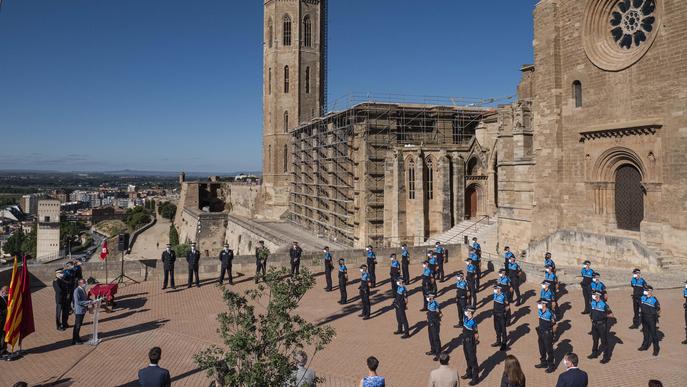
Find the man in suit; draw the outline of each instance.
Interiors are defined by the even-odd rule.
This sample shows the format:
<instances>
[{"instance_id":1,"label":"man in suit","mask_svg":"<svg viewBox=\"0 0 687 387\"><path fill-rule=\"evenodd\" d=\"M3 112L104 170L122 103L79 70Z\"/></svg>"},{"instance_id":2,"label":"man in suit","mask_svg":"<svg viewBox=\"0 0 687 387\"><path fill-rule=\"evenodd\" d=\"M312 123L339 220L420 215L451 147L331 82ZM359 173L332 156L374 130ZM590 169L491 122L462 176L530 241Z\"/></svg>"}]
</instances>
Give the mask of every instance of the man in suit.
<instances>
[{"instance_id":1,"label":"man in suit","mask_svg":"<svg viewBox=\"0 0 687 387\"><path fill-rule=\"evenodd\" d=\"M192 288L193 278L195 274L195 281L196 287L200 287L199 274L199 268L200 252L196 248L196 243L191 243L191 250L187 254L186 258L188 266L188 280L187 287Z\"/></svg>"},{"instance_id":2,"label":"man in suit","mask_svg":"<svg viewBox=\"0 0 687 387\"><path fill-rule=\"evenodd\" d=\"M224 244L223 250L220 252L219 259L221 263L221 271L219 280L219 284L223 284L225 273L228 273L229 284L233 286L232 263L234 256L234 252L230 249L228 244Z\"/></svg>"},{"instance_id":3,"label":"man in suit","mask_svg":"<svg viewBox=\"0 0 687 387\"><path fill-rule=\"evenodd\" d=\"M578 356L574 353L571 352L564 356L563 362L567 370L559 376L556 387L588 387L588 376L586 372L579 369L578 366Z\"/></svg>"},{"instance_id":4,"label":"man in suit","mask_svg":"<svg viewBox=\"0 0 687 387\"><path fill-rule=\"evenodd\" d=\"M167 244L165 250L162 254L161 259L163 263L164 269L163 290L167 288L168 281L169 279L172 289L175 289L174 270L174 266L176 258L176 254L174 250L171 249L171 244Z\"/></svg>"},{"instance_id":5,"label":"man in suit","mask_svg":"<svg viewBox=\"0 0 687 387\"><path fill-rule=\"evenodd\" d=\"M446 352L442 352L439 356L440 367L430 372L428 387L456 387L460 386L457 370L448 366L450 358Z\"/></svg>"},{"instance_id":6,"label":"man in suit","mask_svg":"<svg viewBox=\"0 0 687 387\"><path fill-rule=\"evenodd\" d=\"M158 364L161 357L161 349L158 347L153 347L149 352L149 366L138 371L139 384L143 387L167 387L171 385L171 378L168 370L160 367Z\"/></svg>"},{"instance_id":7,"label":"man in suit","mask_svg":"<svg viewBox=\"0 0 687 387\"><path fill-rule=\"evenodd\" d=\"M67 301L68 284L63 278L63 273L61 269L56 270L56 277L52 283L55 294L56 312L56 329L59 330L64 331L67 325L69 312L69 308Z\"/></svg>"},{"instance_id":8,"label":"man in suit","mask_svg":"<svg viewBox=\"0 0 687 387\"><path fill-rule=\"evenodd\" d=\"M297 241L294 241L292 246L289 252L291 268L291 274L292 278L295 274L299 274L300 262L303 250L302 250Z\"/></svg>"},{"instance_id":9,"label":"man in suit","mask_svg":"<svg viewBox=\"0 0 687 387\"><path fill-rule=\"evenodd\" d=\"M78 286L74 289L73 298L73 308L75 316L75 321L73 331L72 345L84 343L80 338L80 330L86 313L91 303L88 298L85 288L86 288L86 282L83 278L78 281Z\"/></svg>"},{"instance_id":10,"label":"man in suit","mask_svg":"<svg viewBox=\"0 0 687 387\"><path fill-rule=\"evenodd\" d=\"M6 351L5 334L4 329L5 321L7 316L8 300L8 286L4 286L0 288L0 350L0 355L3 355Z\"/></svg>"}]
</instances>

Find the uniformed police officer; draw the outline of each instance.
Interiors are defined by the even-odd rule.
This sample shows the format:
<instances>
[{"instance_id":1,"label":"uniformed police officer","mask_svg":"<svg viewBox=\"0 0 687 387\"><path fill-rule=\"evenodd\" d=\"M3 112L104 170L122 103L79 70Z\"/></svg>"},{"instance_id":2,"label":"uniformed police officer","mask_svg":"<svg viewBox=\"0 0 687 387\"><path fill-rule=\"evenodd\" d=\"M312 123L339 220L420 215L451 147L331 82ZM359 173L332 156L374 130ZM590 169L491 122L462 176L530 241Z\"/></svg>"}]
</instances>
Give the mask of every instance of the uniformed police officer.
<instances>
[{"instance_id":1,"label":"uniformed police officer","mask_svg":"<svg viewBox=\"0 0 687 387\"><path fill-rule=\"evenodd\" d=\"M471 305L475 307L477 302L477 298L478 286L479 286L477 268L473 260L468 259L464 262L466 262L466 277L468 285L469 293L471 300Z\"/></svg>"},{"instance_id":2,"label":"uniformed police officer","mask_svg":"<svg viewBox=\"0 0 687 387\"><path fill-rule=\"evenodd\" d=\"M401 252L401 259L402 275L405 285L410 284L409 263L410 265L410 255L406 244L405 243L402 245Z\"/></svg>"},{"instance_id":3,"label":"uniformed police officer","mask_svg":"<svg viewBox=\"0 0 687 387\"><path fill-rule=\"evenodd\" d=\"M453 326L456 328L461 328L464 323L464 314L467 309L468 305L469 290L467 281L464 278L463 271L458 271L456 278L456 301L458 313L458 324Z\"/></svg>"},{"instance_id":4,"label":"uniformed police officer","mask_svg":"<svg viewBox=\"0 0 687 387\"><path fill-rule=\"evenodd\" d=\"M428 250L427 254L428 258L428 266L430 269L432 273L432 277L436 279L438 274L438 269L437 258L436 254L432 251Z\"/></svg>"},{"instance_id":5,"label":"uniformed police officer","mask_svg":"<svg viewBox=\"0 0 687 387\"><path fill-rule=\"evenodd\" d=\"M333 262L333 257L330 251L328 246L325 246L323 250L324 272L325 273L326 285L325 290L328 292L332 291L332 271L334 267Z\"/></svg>"},{"instance_id":6,"label":"uniformed police officer","mask_svg":"<svg viewBox=\"0 0 687 387\"><path fill-rule=\"evenodd\" d=\"M270 253L269 249L265 246L264 241L258 241L259 246L255 248L256 266L256 273L254 279L255 283L257 284L261 275L264 279L266 272L267 259L268 260Z\"/></svg>"},{"instance_id":7,"label":"uniformed police officer","mask_svg":"<svg viewBox=\"0 0 687 387\"><path fill-rule=\"evenodd\" d=\"M345 262L343 258L338 260L338 276L340 295L340 299L339 304L347 304L347 290L346 288L348 279L347 268Z\"/></svg>"},{"instance_id":8,"label":"uniformed police officer","mask_svg":"<svg viewBox=\"0 0 687 387\"><path fill-rule=\"evenodd\" d=\"M549 283L549 289L554 292L555 296L556 294L556 300L559 289L558 282L558 278L554 271L554 267L546 265L546 269L544 275L545 281Z\"/></svg>"},{"instance_id":9,"label":"uniformed police officer","mask_svg":"<svg viewBox=\"0 0 687 387\"><path fill-rule=\"evenodd\" d=\"M168 278L172 289L175 289L174 274L174 266L176 258L175 251L171 249L171 244L167 244L165 251L163 251L161 258L164 267L163 290L167 288Z\"/></svg>"},{"instance_id":10,"label":"uniformed police officer","mask_svg":"<svg viewBox=\"0 0 687 387\"><path fill-rule=\"evenodd\" d=\"M613 317L612 312L609 306L602 298L601 293L595 292L593 295L593 299L590 303L591 309L591 315L593 344L592 353L587 357L590 359L596 359L600 354L603 355L601 362L603 364L607 363L610 359L608 351L608 333L609 327L608 322L608 318ZM599 339L601 342L601 347L599 347Z\"/></svg>"},{"instance_id":11,"label":"uniformed police officer","mask_svg":"<svg viewBox=\"0 0 687 387\"><path fill-rule=\"evenodd\" d=\"M480 288L481 266L481 259L480 255L478 255L474 249L469 252L468 258L472 263L474 265L475 269L476 277L475 275L476 283L476 288L478 289Z\"/></svg>"},{"instance_id":12,"label":"uniformed police officer","mask_svg":"<svg viewBox=\"0 0 687 387\"><path fill-rule=\"evenodd\" d=\"M510 251L510 247L509 246L505 246L504 251L504 269L506 270L506 274L509 275L509 265L511 261L511 258L515 260L515 255Z\"/></svg>"},{"instance_id":13,"label":"uniformed police officer","mask_svg":"<svg viewBox=\"0 0 687 387\"><path fill-rule=\"evenodd\" d=\"M607 300L607 290L605 284L601 281L599 272L593 272L592 277L592 282L590 287L592 292L596 292L601 294L602 300L603 298L606 302Z\"/></svg>"},{"instance_id":14,"label":"uniformed police officer","mask_svg":"<svg viewBox=\"0 0 687 387\"><path fill-rule=\"evenodd\" d=\"M628 328L633 329L637 329L640 325L640 320L641 298L645 289L649 284L642 278L640 269L636 268L633 271L633 275L631 281L632 292L633 312L633 324Z\"/></svg>"},{"instance_id":15,"label":"uniformed police officer","mask_svg":"<svg viewBox=\"0 0 687 387\"><path fill-rule=\"evenodd\" d=\"M427 298L432 288L432 274L428 261L424 261L423 263L422 282L423 306L420 311L427 311Z\"/></svg>"},{"instance_id":16,"label":"uniformed police officer","mask_svg":"<svg viewBox=\"0 0 687 387\"><path fill-rule=\"evenodd\" d=\"M552 256L550 252L546 252L545 254L544 263L544 267L551 266L553 270L554 274L556 270L556 266L555 263L552 258Z\"/></svg>"},{"instance_id":17,"label":"uniformed police officer","mask_svg":"<svg viewBox=\"0 0 687 387\"><path fill-rule=\"evenodd\" d=\"M685 325L686 339L682 341L682 344L687 344L687 281L685 281L685 286L683 290L683 295L684 301L683 306L685 310Z\"/></svg>"},{"instance_id":18,"label":"uniformed police officer","mask_svg":"<svg viewBox=\"0 0 687 387\"><path fill-rule=\"evenodd\" d=\"M188 266L188 280L187 287L191 289L193 281L193 277L195 274L195 281L196 287L200 287L199 274L199 266L200 252L196 248L196 243L191 243L191 250L187 254L186 258Z\"/></svg>"},{"instance_id":19,"label":"uniformed police officer","mask_svg":"<svg viewBox=\"0 0 687 387\"><path fill-rule=\"evenodd\" d=\"M434 355L433 361L438 361L438 357L441 351L440 328L440 324L442 315L439 306L439 304L435 299L434 293L430 293L427 298L428 309L427 313L428 331L430 346L430 351L425 354L430 355Z\"/></svg>"},{"instance_id":20,"label":"uniformed police officer","mask_svg":"<svg viewBox=\"0 0 687 387\"><path fill-rule=\"evenodd\" d=\"M292 247L289 251L290 260L291 268L291 276L299 274L300 264L301 259L303 250L299 245L297 241L293 241Z\"/></svg>"},{"instance_id":21,"label":"uniformed police officer","mask_svg":"<svg viewBox=\"0 0 687 387\"><path fill-rule=\"evenodd\" d=\"M366 256L367 264L370 280L371 287L376 287L376 263L377 265L376 254L371 245L368 245L366 251Z\"/></svg>"},{"instance_id":22,"label":"uniformed police officer","mask_svg":"<svg viewBox=\"0 0 687 387\"><path fill-rule=\"evenodd\" d=\"M509 305L512 301L512 292L513 294L510 278L506 274L506 269L499 269L497 283L501 290L501 293L504 295ZM509 307L506 316L506 322L508 326L510 321L511 315Z\"/></svg>"},{"instance_id":23,"label":"uniformed police officer","mask_svg":"<svg viewBox=\"0 0 687 387\"><path fill-rule=\"evenodd\" d=\"M233 250L229 249L229 245L224 243L223 250L219 253L219 258L221 265L221 271L220 276L218 280L219 284L223 284L224 277L226 272L228 274L229 284L233 285L232 263L234 256Z\"/></svg>"},{"instance_id":24,"label":"uniformed police officer","mask_svg":"<svg viewBox=\"0 0 687 387\"><path fill-rule=\"evenodd\" d=\"M360 280L359 293L361 298L362 308L362 313L358 316L363 318L364 321L370 318L370 310L371 308L369 296L370 296L371 276L366 265L362 264L360 267L361 276Z\"/></svg>"},{"instance_id":25,"label":"uniformed police officer","mask_svg":"<svg viewBox=\"0 0 687 387\"><path fill-rule=\"evenodd\" d=\"M466 311L462 334L462 343L467 366L466 373L460 378L465 379L471 378L469 385L474 386L479 382L479 367L477 359L477 345L479 338L477 322L474 319L474 313L476 309L472 306L469 306Z\"/></svg>"},{"instance_id":26,"label":"uniformed police officer","mask_svg":"<svg viewBox=\"0 0 687 387\"><path fill-rule=\"evenodd\" d=\"M554 292L550 288L550 283L544 280L541 284L540 299L544 300L548 304L546 308L557 314L558 307L556 297Z\"/></svg>"},{"instance_id":27,"label":"uniformed police officer","mask_svg":"<svg viewBox=\"0 0 687 387\"><path fill-rule=\"evenodd\" d=\"M585 260L582 267L581 272L582 279L580 284L581 286L585 304L584 309L581 314L590 314L591 298L592 291L591 288L593 275L593 271L590 267L591 263L589 260Z\"/></svg>"},{"instance_id":28,"label":"uniformed police officer","mask_svg":"<svg viewBox=\"0 0 687 387\"><path fill-rule=\"evenodd\" d=\"M549 308L549 301L542 299L540 299L537 304L539 320L539 324L536 329L538 337L538 344L540 356L540 364L534 366L537 368L546 368L546 373L552 373L555 369L554 351L553 348L554 335L553 330L556 323L556 318L554 313Z\"/></svg>"},{"instance_id":29,"label":"uniformed police officer","mask_svg":"<svg viewBox=\"0 0 687 387\"><path fill-rule=\"evenodd\" d=\"M444 269L445 255L445 249L438 240L435 244L435 248L434 252L436 256L437 264L437 278L443 283L445 279Z\"/></svg>"},{"instance_id":30,"label":"uniformed police officer","mask_svg":"<svg viewBox=\"0 0 687 387\"><path fill-rule=\"evenodd\" d=\"M653 287L647 285L641 298L641 316L643 336L643 342L641 346L638 350L642 351L647 350L653 342L653 355L657 356L660 350L656 324L657 326L658 319L660 312L660 304L656 297L653 296Z\"/></svg>"},{"instance_id":31,"label":"uniformed police officer","mask_svg":"<svg viewBox=\"0 0 687 387\"><path fill-rule=\"evenodd\" d=\"M493 290L493 314L494 326L496 334L496 342L491 345L493 347L500 347L499 351L506 351L508 339L507 334L507 315L510 310L507 297L505 295L502 291L500 285L494 285Z\"/></svg>"},{"instance_id":32,"label":"uniformed police officer","mask_svg":"<svg viewBox=\"0 0 687 387\"><path fill-rule=\"evenodd\" d=\"M519 306L521 304L520 285L521 281L520 278L521 274L521 270L520 266L516 262L516 258L513 254L509 259L507 275L510 280L513 291L509 295L509 301L512 302L513 300L513 293L515 293L515 306Z\"/></svg>"},{"instance_id":33,"label":"uniformed police officer","mask_svg":"<svg viewBox=\"0 0 687 387\"><path fill-rule=\"evenodd\" d=\"M409 337L409 326L406 314L407 304L408 299L407 296L407 290L404 283L402 278L397 279L397 284L394 296L393 306L395 310L396 314L397 324L397 329L393 334L399 334L403 333L402 338L404 339Z\"/></svg>"},{"instance_id":34,"label":"uniformed police officer","mask_svg":"<svg viewBox=\"0 0 687 387\"><path fill-rule=\"evenodd\" d=\"M395 254L391 254L390 259L391 260L390 265L390 271L389 273L390 277L390 281L392 289L392 294L395 294L396 291L397 281L401 276L400 268L400 264L397 259Z\"/></svg>"}]
</instances>

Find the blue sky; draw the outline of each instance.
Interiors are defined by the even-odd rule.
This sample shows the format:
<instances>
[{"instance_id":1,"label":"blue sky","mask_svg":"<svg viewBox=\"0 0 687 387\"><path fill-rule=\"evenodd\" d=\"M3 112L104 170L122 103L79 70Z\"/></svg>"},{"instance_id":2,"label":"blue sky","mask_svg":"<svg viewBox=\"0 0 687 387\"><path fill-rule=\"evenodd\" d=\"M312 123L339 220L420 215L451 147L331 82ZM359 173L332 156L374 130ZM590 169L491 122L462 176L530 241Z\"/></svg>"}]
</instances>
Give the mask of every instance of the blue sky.
<instances>
[{"instance_id":1,"label":"blue sky","mask_svg":"<svg viewBox=\"0 0 687 387\"><path fill-rule=\"evenodd\" d=\"M262 0L117 0L5 0L0 19L0 169L101 170L135 169L140 170L229 172L261 169ZM388 93L489 98L515 94L521 64L532 62L532 12L537 0L491 0L469 1L445 0L330 0L329 13L329 101L351 93Z\"/></svg>"}]
</instances>

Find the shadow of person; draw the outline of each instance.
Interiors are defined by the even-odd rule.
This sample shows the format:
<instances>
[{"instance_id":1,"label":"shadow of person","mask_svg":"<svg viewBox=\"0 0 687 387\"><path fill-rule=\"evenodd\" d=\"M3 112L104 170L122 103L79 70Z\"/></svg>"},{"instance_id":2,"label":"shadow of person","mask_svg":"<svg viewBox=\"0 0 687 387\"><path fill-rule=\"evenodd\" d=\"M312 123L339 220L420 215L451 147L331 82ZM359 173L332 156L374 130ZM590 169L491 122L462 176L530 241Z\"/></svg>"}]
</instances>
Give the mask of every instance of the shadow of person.
<instances>
[{"instance_id":1,"label":"shadow of person","mask_svg":"<svg viewBox=\"0 0 687 387\"><path fill-rule=\"evenodd\" d=\"M616 334L616 332L612 331L611 330L611 326L615 324L609 321L608 344L607 342L608 347L606 351L606 355L609 360L612 358L615 347L618 344L624 344L624 343Z\"/></svg>"},{"instance_id":2,"label":"shadow of person","mask_svg":"<svg viewBox=\"0 0 687 387\"><path fill-rule=\"evenodd\" d=\"M480 368L481 372L480 376L480 380L484 380L497 365L504 361L507 355L506 351L496 351L495 353L488 357L485 361L481 363Z\"/></svg>"},{"instance_id":3,"label":"shadow of person","mask_svg":"<svg viewBox=\"0 0 687 387\"><path fill-rule=\"evenodd\" d=\"M422 330L422 329L428 325L427 321L423 320L422 320L417 322L417 323L410 327L409 332L409 336L412 337Z\"/></svg>"},{"instance_id":4,"label":"shadow of person","mask_svg":"<svg viewBox=\"0 0 687 387\"><path fill-rule=\"evenodd\" d=\"M555 335L554 341L560 338L563 334L564 333L571 328L570 320L565 320L557 323L554 331Z\"/></svg>"},{"instance_id":5,"label":"shadow of person","mask_svg":"<svg viewBox=\"0 0 687 387\"><path fill-rule=\"evenodd\" d=\"M571 309L571 303L568 301L566 301L559 306L559 312L560 314L559 319L563 319L563 316L564 318L566 312Z\"/></svg>"},{"instance_id":6,"label":"shadow of person","mask_svg":"<svg viewBox=\"0 0 687 387\"><path fill-rule=\"evenodd\" d=\"M531 312L531 308L529 306L526 306L519 308L516 312L512 314L510 325L512 325L516 323L523 317L527 315Z\"/></svg>"},{"instance_id":7,"label":"shadow of person","mask_svg":"<svg viewBox=\"0 0 687 387\"><path fill-rule=\"evenodd\" d=\"M566 339L559 342L554 350L554 360L555 368L557 368L565 355L573 351L573 347L570 343L572 342L568 339Z\"/></svg>"},{"instance_id":8,"label":"shadow of person","mask_svg":"<svg viewBox=\"0 0 687 387\"><path fill-rule=\"evenodd\" d=\"M528 300L533 297L537 294L535 290L529 289L531 290L528 290L524 293L522 295L522 304L528 303L527 302Z\"/></svg>"},{"instance_id":9,"label":"shadow of person","mask_svg":"<svg viewBox=\"0 0 687 387\"><path fill-rule=\"evenodd\" d=\"M455 337L450 341L446 344L444 346L441 351L449 354L455 349L462 343L461 335L457 336L459 337Z\"/></svg>"},{"instance_id":10,"label":"shadow of person","mask_svg":"<svg viewBox=\"0 0 687 387\"><path fill-rule=\"evenodd\" d=\"M515 342L526 334L530 332L531 330L529 327L529 323L523 323L514 330L513 331L509 333L509 338L510 342L507 346L512 346Z\"/></svg>"},{"instance_id":11,"label":"shadow of person","mask_svg":"<svg viewBox=\"0 0 687 387\"><path fill-rule=\"evenodd\" d=\"M559 281L559 285L557 293L558 300L559 299L563 296L568 294L567 285L564 283L560 283Z\"/></svg>"}]
</instances>

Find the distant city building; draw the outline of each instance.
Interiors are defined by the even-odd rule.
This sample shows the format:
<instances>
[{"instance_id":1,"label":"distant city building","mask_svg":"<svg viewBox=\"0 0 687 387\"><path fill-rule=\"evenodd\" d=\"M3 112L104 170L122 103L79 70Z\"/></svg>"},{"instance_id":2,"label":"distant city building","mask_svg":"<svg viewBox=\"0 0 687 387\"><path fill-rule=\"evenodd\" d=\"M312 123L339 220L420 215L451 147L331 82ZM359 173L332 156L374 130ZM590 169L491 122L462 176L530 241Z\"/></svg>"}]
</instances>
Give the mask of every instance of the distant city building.
<instances>
[{"instance_id":1,"label":"distant city building","mask_svg":"<svg viewBox=\"0 0 687 387\"><path fill-rule=\"evenodd\" d=\"M20 206L16 205L10 205L12 206L7 206L0 211L0 221L7 222L18 222L24 219L25 215Z\"/></svg>"},{"instance_id":2,"label":"distant city building","mask_svg":"<svg viewBox=\"0 0 687 387\"><path fill-rule=\"evenodd\" d=\"M39 199L38 204L37 256L36 259L39 261L47 261L59 258L60 240L60 201L53 199Z\"/></svg>"},{"instance_id":3,"label":"distant city building","mask_svg":"<svg viewBox=\"0 0 687 387\"><path fill-rule=\"evenodd\" d=\"M37 215L38 201L38 195L34 194L28 194L30 195L25 195L21 197L20 205L24 213L30 214L35 216Z\"/></svg>"}]
</instances>

